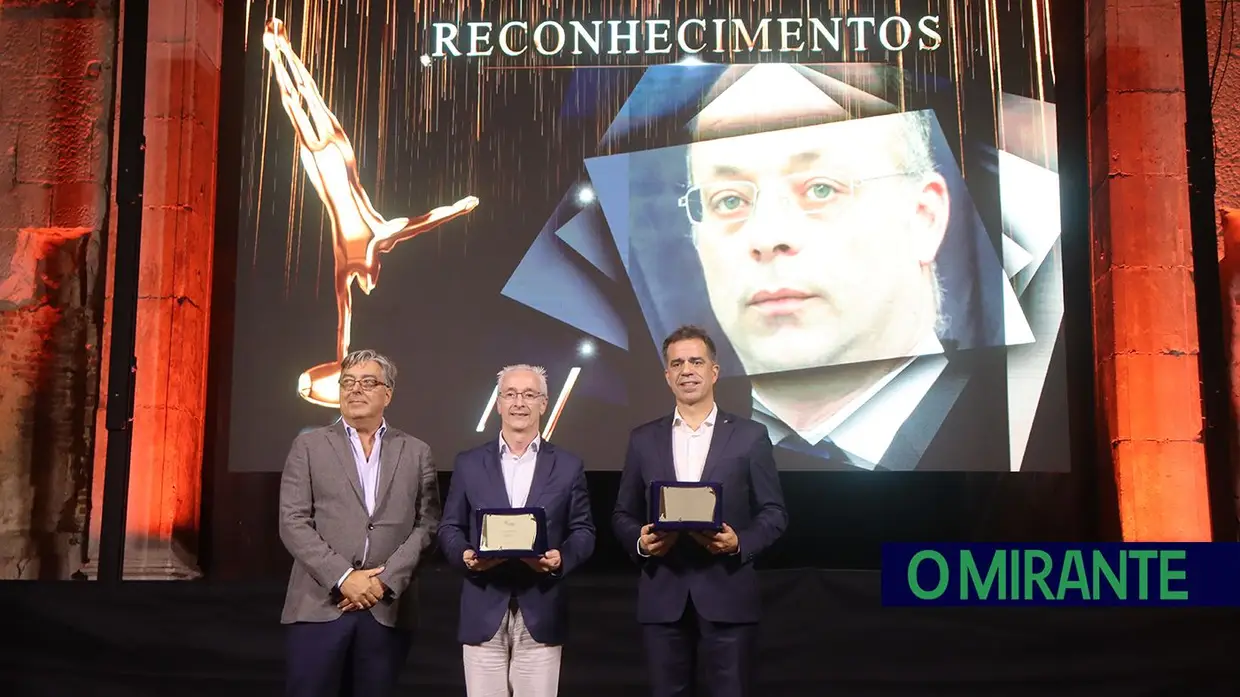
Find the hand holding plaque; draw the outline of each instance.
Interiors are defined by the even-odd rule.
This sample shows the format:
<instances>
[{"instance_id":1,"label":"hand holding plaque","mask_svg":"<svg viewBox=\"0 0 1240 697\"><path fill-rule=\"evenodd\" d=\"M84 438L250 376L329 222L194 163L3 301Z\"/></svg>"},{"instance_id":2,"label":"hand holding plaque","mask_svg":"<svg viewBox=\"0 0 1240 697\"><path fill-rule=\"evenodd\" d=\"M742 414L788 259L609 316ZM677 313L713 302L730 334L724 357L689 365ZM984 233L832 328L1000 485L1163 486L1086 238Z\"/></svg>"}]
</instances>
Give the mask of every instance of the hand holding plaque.
<instances>
[{"instance_id":1,"label":"hand holding plaque","mask_svg":"<svg viewBox=\"0 0 1240 697\"><path fill-rule=\"evenodd\" d=\"M539 557L533 557L521 559L527 566L538 573L554 573L560 570L562 566L562 557L559 551L553 549L548 551Z\"/></svg>"},{"instance_id":2,"label":"hand holding plaque","mask_svg":"<svg viewBox=\"0 0 1240 697\"><path fill-rule=\"evenodd\" d=\"M479 532L479 542L476 554L481 558L538 558L547 551L547 535L544 508L511 508L507 509L481 509L477 511L477 528Z\"/></svg>"},{"instance_id":3,"label":"hand holding plaque","mask_svg":"<svg viewBox=\"0 0 1240 697\"><path fill-rule=\"evenodd\" d=\"M652 482L650 489L650 508L653 519L651 528L656 531L705 531L714 532L722 529L722 485L714 482Z\"/></svg>"}]
</instances>

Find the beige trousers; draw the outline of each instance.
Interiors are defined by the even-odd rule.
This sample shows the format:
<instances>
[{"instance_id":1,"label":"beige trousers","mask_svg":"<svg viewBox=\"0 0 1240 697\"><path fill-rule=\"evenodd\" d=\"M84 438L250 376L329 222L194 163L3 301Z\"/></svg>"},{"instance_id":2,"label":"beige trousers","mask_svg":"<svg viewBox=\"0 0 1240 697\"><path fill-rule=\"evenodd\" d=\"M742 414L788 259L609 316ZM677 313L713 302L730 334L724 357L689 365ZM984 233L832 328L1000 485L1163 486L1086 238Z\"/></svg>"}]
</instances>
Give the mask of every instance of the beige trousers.
<instances>
[{"instance_id":1,"label":"beige trousers","mask_svg":"<svg viewBox=\"0 0 1240 697\"><path fill-rule=\"evenodd\" d=\"M494 637L482 645L463 645L463 660L467 697L557 697L562 647L539 644L530 636L518 607L507 611Z\"/></svg>"}]
</instances>

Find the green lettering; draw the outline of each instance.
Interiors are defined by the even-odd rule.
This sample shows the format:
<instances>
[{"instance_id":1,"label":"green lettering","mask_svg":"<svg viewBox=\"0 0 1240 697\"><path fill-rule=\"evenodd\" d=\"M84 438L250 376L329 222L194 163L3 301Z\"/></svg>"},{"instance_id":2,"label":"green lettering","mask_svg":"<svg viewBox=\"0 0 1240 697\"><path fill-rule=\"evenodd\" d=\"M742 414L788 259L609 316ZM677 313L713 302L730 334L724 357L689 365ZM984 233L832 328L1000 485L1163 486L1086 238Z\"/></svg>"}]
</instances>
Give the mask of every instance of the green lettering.
<instances>
[{"instance_id":1,"label":"green lettering","mask_svg":"<svg viewBox=\"0 0 1240 697\"><path fill-rule=\"evenodd\" d=\"M1079 590L1082 599L1087 600L1091 599L1090 589L1086 577L1082 555L1079 550L1069 550L1066 554L1061 572L1056 596L1056 600L1063 600L1068 589Z\"/></svg>"},{"instance_id":2,"label":"green lettering","mask_svg":"<svg viewBox=\"0 0 1240 697\"><path fill-rule=\"evenodd\" d=\"M1100 550L1094 550L1092 557L1092 583L1094 590L1094 599L1101 599L1101 576L1105 576L1117 599L1122 600L1127 599L1127 590L1126 586L1127 572L1126 558L1123 551L1121 554L1118 578L1105 556Z\"/></svg>"},{"instance_id":3,"label":"green lettering","mask_svg":"<svg viewBox=\"0 0 1240 697\"><path fill-rule=\"evenodd\" d=\"M1137 550L1128 552L1130 557L1139 560L1138 587L1138 598L1142 600L1148 599L1149 595L1148 591L1149 579L1149 562L1158 555L1158 551L1148 550Z\"/></svg>"},{"instance_id":4,"label":"green lettering","mask_svg":"<svg viewBox=\"0 0 1240 697\"><path fill-rule=\"evenodd\" d=\"M1185 600L1189 597L1187 591L1179 590L1174 591L1169 589L1169 582L1173 580L1186 580L1186 570L1171 570L1169 562L1173 559L1182 560L1186 558L1186 551L1182 550L1164 550L1159 553L1160 567L1160 586L1159 599L1164 600Z\"/></svg>"},{"instance_id":5,"label":"green lettering","mask_svg":"<svg viewBox=\"0 0 1240 697\"><path fill-rule=\"evenodd\" d=\"M1024 563L1026 575L1024 585L1024 592L1022 599L1033 600L1033 588L1035 584L1041 589L1042 597L1048 599L1054 597L1045 581L1051 570L1051 556L1042 550L1025 550ZM1032 563L1035 559L1042 562L1042 567L1039 571L1033 569Z\"/></svg>"},{"instance_id":6,"label":"green lettering","mask_svg":"<svg viewBox=\"0 0 1240 697\"><path fill-rule=\"evenodd\" d=\"M921 600L931 600L939 598L948 586L949 580L949 571L946 559L939 552L932 550L923 550L914 555L910 561L907 573L910 591ZM932 560L939 568L939 581L932 590L926 591L920 584L917 573L920 563L926 560Z\"/></svg>"},{"instance_id":7,"label":"green lettering","mask_svg":"<svg viewBox=\"0 0 1240 697\"><path fill-rule=\"evenodd\" d=\"M1010 586L1008 594L1006 598L1001 594L999 599L1008 599L1015 600L1020 598L1020 581L1021 567L1020 563L1021 555L1014 549L1009 557L1011 564Z\"/></svg>"},{"instance_id":8,"label":"green lettering","mask_svg":"<svg viewBox=\"0 0 1240 697\"><path fill-rule=\"evenodd\" d=\"M1006 554L1005 550L997 550L991 560L984 581L981 579L977 565L971 552L964 549L961 553L961 572L960 599L965 601L969 596L969 589L973 588L976 592L976 597L980 600L986 600L990 593L991 587L998 579L998 590L1001 600L1004 593Z\"/></svg>"}]
</instances>

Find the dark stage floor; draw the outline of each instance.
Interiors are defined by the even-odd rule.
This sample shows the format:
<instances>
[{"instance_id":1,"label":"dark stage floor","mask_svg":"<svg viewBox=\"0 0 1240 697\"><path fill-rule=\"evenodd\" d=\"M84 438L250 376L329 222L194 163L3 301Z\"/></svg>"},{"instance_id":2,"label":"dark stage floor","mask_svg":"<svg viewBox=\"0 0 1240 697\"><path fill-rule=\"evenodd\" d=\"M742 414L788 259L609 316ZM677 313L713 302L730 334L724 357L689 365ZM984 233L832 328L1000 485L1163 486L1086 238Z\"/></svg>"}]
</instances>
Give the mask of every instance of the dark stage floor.
<instances>
[{"instance_id":1,"label":"dark stage floor","mask_svg":"<svg viewBox=\"0 0 1240 697\"><path fill-rule=\"evenodd\" d=\"M1240 612L1213 610L1082 610L1008 609L918 610L881 608L877 573L803 570L765 572L766 621L763 628L759 697L982 695L998 697L1154 696L1182 697L1240 695ZM0 624L6 639L0 658L0 694L5 697L270 696L281 695L282 645L278 619L283 589L280 584L132 583L113 589L87 582L0 584ZM635 576L592 576L573 579L573 643L566 649L561 695L565 697L635 697L646 694L637 629L633 619ZM422 628L404 676L405 695L464 696L459 647L453 642L458 582L450 570L435 567L422 575Z\"/></svg>"}]
</instances>

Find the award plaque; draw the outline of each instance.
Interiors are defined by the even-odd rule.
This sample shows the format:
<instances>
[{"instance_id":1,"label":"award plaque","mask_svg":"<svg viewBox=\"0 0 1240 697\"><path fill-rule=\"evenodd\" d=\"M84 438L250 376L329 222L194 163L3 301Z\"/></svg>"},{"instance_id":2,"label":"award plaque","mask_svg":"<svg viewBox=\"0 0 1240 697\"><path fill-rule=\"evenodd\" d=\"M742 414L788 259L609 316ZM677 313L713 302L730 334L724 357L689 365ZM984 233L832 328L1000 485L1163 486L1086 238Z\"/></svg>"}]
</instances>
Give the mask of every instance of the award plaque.
<instances>
[{"instance_id":1,"label":"award plaque","mask_svg":"<svg viewBox=\"0 0 1240 697\"><path fill-rule=\"evenodd\" d=\"M657 481L650 484L650 509L654 531L691 531L716 532L722 529L722 484L711 482L663 482Z\"/></svg>"},{"instance_id":2,"label":"award plaque","mask_svg":"<svg viewBox=\"0 0 1240 697\"><path fill-rule=\"evenodd\" d=\"M507 508L503 509L479 509L475 515L479 538L476 555L481 558L538 558L547 551L547 536L545 510L541 508Z\"/></svg>"}]
</instances>

